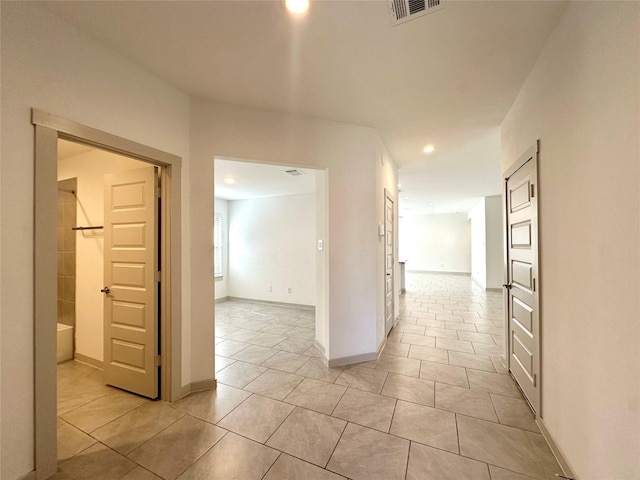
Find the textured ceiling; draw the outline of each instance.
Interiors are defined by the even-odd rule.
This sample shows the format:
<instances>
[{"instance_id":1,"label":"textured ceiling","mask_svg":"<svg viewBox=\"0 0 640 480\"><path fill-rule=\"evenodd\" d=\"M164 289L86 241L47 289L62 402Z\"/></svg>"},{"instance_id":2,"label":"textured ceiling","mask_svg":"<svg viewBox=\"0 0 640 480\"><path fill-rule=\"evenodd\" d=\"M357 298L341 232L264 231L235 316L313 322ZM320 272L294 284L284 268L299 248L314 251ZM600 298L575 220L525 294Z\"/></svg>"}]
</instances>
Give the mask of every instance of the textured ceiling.
<instances>
[{"instance_id":1,"label":"textured ceiling","mask_svg":"<svg viewBox=\"0 0 640 480\"><path fill-rule=\"evenodd\" d=\"M67 21L161 77L189 95L228 103L296 113L376 128L398 167L404 192L400 195L400 205L405 214L466 211L482 196L500 194L499 126L565 7L563 2L525 1L445 1L445 9L392 28L385 1L312 1L310 11L302 18L292 18L278 1L96 2L82 1L41 3ZM424 155L421 148L430 143L436 146L434 154Z\"/></svg>"}]
</instances>

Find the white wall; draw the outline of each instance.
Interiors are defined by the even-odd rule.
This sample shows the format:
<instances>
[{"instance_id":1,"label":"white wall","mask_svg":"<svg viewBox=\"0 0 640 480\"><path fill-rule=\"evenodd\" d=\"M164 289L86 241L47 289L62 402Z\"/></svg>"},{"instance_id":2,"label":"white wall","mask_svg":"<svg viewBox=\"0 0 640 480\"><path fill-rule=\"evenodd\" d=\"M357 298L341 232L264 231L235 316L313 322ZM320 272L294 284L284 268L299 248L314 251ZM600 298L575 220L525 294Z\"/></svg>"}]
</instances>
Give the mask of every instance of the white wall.
<instances>
[{"instance_id":1,"label":"white wall","mask_svg":"<svg viewBox=\"0 0 640 480\"><path fill-rule=\"evenodd\" d=\"M487 259L486 236L485 200L483 197L475 207L470 210L469 215L471 235L471 276L474 281L479 284L482 288L486 288Z\"/></svg>"},{"instance_id":2,"label":"white wall","mask_svg":"<svg viewBox=\"0 0 640 480\"><path fill-rule=\"evenodd\" d=\"M228 201L223 199L215 198L214 205L214 213L221 214L222 218L222 277L215 278L215 300L223 299L229 296L228 290L229 278L228 260L229 248L228 240L229 226L229 208Z\"/></svg>"},{"instance_id":3,"label":"white wall","mask_svg":"<svg viewBox=\"0 0 640 480\"><path fill-rule=\"evenodd\" d=\"M187 178L189 150L189 97L65 24L34 2L2 2L1 31L1 152L1 213L3 224L12 228L2 228L0 287L2 293L1 316L1 431L0 435L1 479L13 480L26 474L34 468L34 320L33 315L34 129L29 118L33 107L181 156L183 160L183 178ZM183 299L189 299L188 277L183 283ZM188 326L189 310L183 310L183 327ZM188 251L184 250L183 265L188 266ZM188 208L188 198L183 198L183 207Z\"/></svg>"},{"instance_id":4,"label":"white wall","mask_svg":"<svg viewBox=\"0 0 640 480\"><path fill-rule=\"evenodd\" d=\"M636 2L575 2L570 5L547 43L503 123L501 132L503 170L540 139L539 170L539 214L542 351L542 418L579 479L640 479L640 217L640 151L638 137L640 130L640 4Z\"/></svg>"},{"instance_id":5,"label":"white wall","mask_svg":"<svg viewBox=\"0 0 640 480\"><path fill-rule=\"evenodd\" d=\"M503 221L502 196L485 197L486 262L486 288L493 289L501 289L504 282L504 238Z\"/></svg>"},{"instance_id":6,"label":"white wall","mask_svg":"<svg viewBox=\"0 0 640 480\"><path fill-rule=\"evenodd\" d=\"M469 217L471 224L471 275L473 280L485 289L500 289L503 282L504 258L503 259L504 243L502 220L502 203L501 196L490 196L482 199L469 213Z\"/></svg>"},{"instance_id":7,"label":"white wall","mask_svg":"<svg viewBox=\"0 0 640 480\"><path fill-rule=\"evenodd\" d=\"M471 273L471 239L470 222L466 213L455 214L404 216L400 221L399 239L400 243L400 258L407 259L406 270L411 271L426 271L464 273Z\"/></svg>"},{"instance_id":8,"label":"white wall","mask_svg":"<svg viewBox=\"0 0 640 480\"><path fill-rule=\"evenodd\" d=\"M376 170L378 134L374 129L304 117L196 100L192 104L192 138L191 149L192 167L197 174L192 175L190 187L192 195L200 200L191 209L192 226L191 243L192 253L203 260L192 266L193 309L205 318L211 318L214 310L200 290L211 293L212 281L203 267L212 253L210 238L213 214L213 195L210 188L213 183L213 159L216 155L247 160L297 166L327 168L328 198L328 234L323 255L328 257L329 276L326 317L330 323L326 354L332 360L375 352L377 341L376 325L378 291L382 284L377 268L378 245L376 196L384 194L377 189ZM193 339L201 349L212 344L213 334L211 330L211 336L205 335Z\"/></svg>"},{"instance_id":9,"label":"white wall","mask_svg":"<svg viewBox=\"0 0 640 480\"><path fill-rule=\"evenodd\" d=\"M103 304L104 294L99 291L103 288L104 252L104 231L100 230L76 231L76 320L75 339L76 352L99 361L103 361ZM58 161L58 180L77 177L77 225L90 226L104 225L104 174L148 166L148 164L100 150L95 150L90 152Z\"/></svg>"},{"instance_id":10,"label":"white wall","mask_svg":"<svg viewBox=\"0 0 640 480\"><path fill-rule=\"evenodd\" d=\"M316 299L316 231L315 193L299 195L287 195L265 198L229 201L229 296L313 306Z\"/></svg>"}]
</instances>

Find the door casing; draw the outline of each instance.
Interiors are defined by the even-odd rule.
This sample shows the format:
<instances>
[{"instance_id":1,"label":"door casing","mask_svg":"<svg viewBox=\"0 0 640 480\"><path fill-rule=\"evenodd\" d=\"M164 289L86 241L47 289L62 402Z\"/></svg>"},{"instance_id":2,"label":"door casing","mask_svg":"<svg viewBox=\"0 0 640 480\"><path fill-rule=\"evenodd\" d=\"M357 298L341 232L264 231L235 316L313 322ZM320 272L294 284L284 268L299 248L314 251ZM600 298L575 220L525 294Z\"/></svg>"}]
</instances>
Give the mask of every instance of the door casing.
<instances>
[{"instance_id":1,"label":"door casing","mask_svg":"<svg viewBox=\"0 0 640 480\"><path fill-rule=\"evenodd\" d=\"M92 146L159 166L161 171L161 194L164 199L160 213L161 221L162 263L165 267L161 273L161 307L160 326L163 357L161 399L172 402L182 394L180 376L182 367L181 338L181 316L180 191L181 163L180 157L50 114L37 109L32 109L32 123L35 127L34 202L34 405L35 470L37 478L46 478L54 474L57 468L56 333L56 276L57 268L55 252L56 238L57 159L57 142L59 138Z\"/></svg>"}]
</instances>

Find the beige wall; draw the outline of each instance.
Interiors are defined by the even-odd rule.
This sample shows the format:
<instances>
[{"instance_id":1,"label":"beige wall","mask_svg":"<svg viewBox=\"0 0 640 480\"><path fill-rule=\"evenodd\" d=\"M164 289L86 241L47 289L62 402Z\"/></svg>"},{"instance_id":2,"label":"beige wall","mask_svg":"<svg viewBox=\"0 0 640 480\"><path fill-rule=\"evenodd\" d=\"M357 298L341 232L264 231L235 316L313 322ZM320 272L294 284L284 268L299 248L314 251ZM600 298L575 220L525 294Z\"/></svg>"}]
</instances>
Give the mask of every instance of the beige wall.
<instances>
[{"instance_id":1,"label":"beige wall","mask_svg":"<svg viewBox=\"0 0 640 480\"><path fill-rule=\"evenodd\" d=\"M539 171L539 204L542 346L542 418L579 479L640 479L640 266L639 197L640 67L640 2L578 2L571 4L546 45L502 125L502 165L504 170L540 138Z\"/></svg>"},{"instance_id":2,"label":"beige wall","mask_svg":"<svg viewBox=\"0 0 640 480\"><path fill-rule=\"evenodd\" d=\"M0 312L2 427L0 435L1 478L11 480L22 477L34 468L34 363L33 272L34 130L30 120L33 107L181 156L183 160L183 180L188 167L189 145L189 98L175 89L65 24L52 14L32 2L2 2L1 51L1 172L0 199L2 221L0 289L2 293ZM183 298L190 298L186 281Z\"/></svg>"}]
</instances>

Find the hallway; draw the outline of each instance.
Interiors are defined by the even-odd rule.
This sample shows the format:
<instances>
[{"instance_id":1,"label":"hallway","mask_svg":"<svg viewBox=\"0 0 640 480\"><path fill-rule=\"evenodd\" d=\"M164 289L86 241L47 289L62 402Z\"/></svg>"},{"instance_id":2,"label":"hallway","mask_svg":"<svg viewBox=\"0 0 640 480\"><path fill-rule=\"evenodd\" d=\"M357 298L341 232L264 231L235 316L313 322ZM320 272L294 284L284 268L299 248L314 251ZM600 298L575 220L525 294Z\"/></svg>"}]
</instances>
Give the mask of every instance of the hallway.
<instances>
[{"instance_id":1,"label":"hallway","mask_svg":"<svg viewBox=\"0 0 640 480\"><path fill-rule=\"evenodd\" d=\"M154 402L101 385L98 370L73 362L60 365L58 395L59 478L191 479L198 478L283 480L288 479L463 479L500 479L552 478L561 471L542 437L524 400L499 360L503 338L502 293L483 291L466 276L441 274L407 274L407 292L401 299L401 318L378 361L329 369L318 359L313 342L313 310L237 301L216 305L216 348L217 390L194 394L172 405Z\"/></svg>"}]
</instances>

